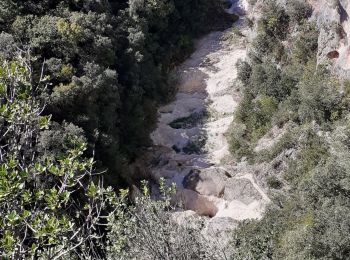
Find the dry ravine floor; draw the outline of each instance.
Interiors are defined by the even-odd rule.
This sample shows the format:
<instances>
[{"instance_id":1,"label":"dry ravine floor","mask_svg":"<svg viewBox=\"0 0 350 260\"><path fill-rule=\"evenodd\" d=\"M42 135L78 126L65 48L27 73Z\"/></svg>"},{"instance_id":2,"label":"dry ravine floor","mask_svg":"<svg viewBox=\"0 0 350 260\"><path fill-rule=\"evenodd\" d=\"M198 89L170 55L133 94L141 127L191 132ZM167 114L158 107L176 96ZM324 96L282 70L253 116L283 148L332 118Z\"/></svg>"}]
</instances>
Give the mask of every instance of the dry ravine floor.
<instances>
[{"instance_id":1,"label":"dry ravine floor","mask_svg":"<svg viewBox=\"0 0 350 260\"><path fill-rule=\"evenodd\" d=\"M235 163L229 152L229 146L225 135L234 118L234 114L241 97L236 66L237 61L246 59L246 47L243 40L232 40L234 36L231 29L223 32L212 32L197 42L195 52L174 72L178 80L178 91L173 101L159 109L159 120L157 128L151 135L155 147L152 151L153 155L158 154L157 161L152 166L151 171L152 177L156 180L162 177L169 183L176 183L177 189L177 198L183 202L185 210L204 216L210 216L209 224L219 229L224 229L228 226L235 227L238 221L249 219L260 219L269 200L264 190L257 182L254 174L245 163ZM240 20L235 26L240 26Z\"/></svg>"}]
</instances>

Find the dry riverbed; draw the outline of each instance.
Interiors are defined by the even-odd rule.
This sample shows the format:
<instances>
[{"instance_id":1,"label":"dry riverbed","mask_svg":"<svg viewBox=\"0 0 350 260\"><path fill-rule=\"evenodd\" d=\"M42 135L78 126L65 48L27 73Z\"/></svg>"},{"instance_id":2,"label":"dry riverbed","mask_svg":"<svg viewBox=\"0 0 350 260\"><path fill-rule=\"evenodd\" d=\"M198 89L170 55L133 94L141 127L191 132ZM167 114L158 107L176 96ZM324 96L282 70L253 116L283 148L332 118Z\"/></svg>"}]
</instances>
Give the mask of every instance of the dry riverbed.
<instances>
[{"instance_id":1,"label":"dry riverbed","mask_svg":"<svg viewBox=\"0 0 350 260\"><path fill-rule=\"evenodd\" d=\"M227 140L225 135L233 120L235 111L240 101L240 86L237 80L236 64L238 60L246 58L246 48L242 40L232 41L232 28L224 32L213 32L199 40L196 45L196 51L174 72L178 80L178 92L173 102L164 106L159 109L159 120L157 128L151 135L155 148L162 151L157 164L152 166L151 173L154 179L165 178L168 183L176 183L177 189L177 198L182 201L186 210L190 210L198 214L211 217L211 222L230 219L234 222L246 219L260 219L269 200L263 189L256 183L254 175L244 163L235 163L231 157ZM234 26L240 26L240 21Z\"/></svg>"}]
</instances>

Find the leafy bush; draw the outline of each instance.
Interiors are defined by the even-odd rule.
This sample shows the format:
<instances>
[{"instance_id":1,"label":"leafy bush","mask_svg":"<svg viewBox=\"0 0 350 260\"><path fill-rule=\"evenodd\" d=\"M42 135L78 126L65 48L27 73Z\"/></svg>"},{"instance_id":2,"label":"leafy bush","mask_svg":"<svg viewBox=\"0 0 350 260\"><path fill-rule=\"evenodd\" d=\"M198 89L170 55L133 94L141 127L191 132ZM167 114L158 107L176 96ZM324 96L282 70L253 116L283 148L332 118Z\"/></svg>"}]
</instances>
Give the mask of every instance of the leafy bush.
<instances>
[{"instance_id":1,"label":"leafy bush","mask_svg":"<svg viewBox=\"0 0 350 260\"><path fill-rule=\"evenodd\" d=\"M332 120L332 115L340 109L339 105L341 102L341 96L337 88L335 80L330 77L329 72L324 69L319 68L316 72L315 69L316 64L309 64L305 71L303 77L299 83L299 87L298 94L300 98L300 103L298 112L300 120L303 122L309 122L314 120L319 123L326 122Z\"/></svg>"},{"instance_id":2,"label":"leafy bush","mask_svg":"<svg viewBox=\"0 0 350 260\"><path fill-rule=\"evenodd\" d=\"M108 235L109 241L108 257L111 259L143 259L147 260L176 259L226 259L224 255L216 245L208 242L207 238L201 233L203 222L199 219L189 216L184 220L174 214L177 205L171 204L171 198L174 194L175 190L175 186L169 187L165 186L164 180L160 180L160 196L159 200L152 200L151 195L146 183L143 183L142 192L137 195L132 206L126 206L124 211L117 211L116 214L110 216L109 227L110 231Z\"/></svg>"},{"instance_id":3,"label":"leafy bush","mask_svg":"<svg viewBox=\"0 0 350 260\"><path fill-rule=\"evenodd\" d=\"M246 140L247 130L245 125L243 124L239 124L233 123L230 128L229 132L228 133L228 139L230 152L234 155L239 158L241 158L245 156L251 156L252 154L252 150L250 144L248 140Z\"/></svg>"},{"instance_id":4,"label":"leafy bush","mask_svg":"<svg viewBox=\"0 0 350 260\"><path fill-rule=\"evenodd\" d=\"M293 43L292 55L291 59L292 59L298 64L302 63L305 64L310 60L312 60L316 59L316 57L318 49L318 39L319 33L317 28L315 24L313 23L305 23L303 24L302 24L298 31L298 36L297 34L296 38Z\"/></svg>"},{"instance_id":5,"label":"leafy bush","mask_svg":"<svg viewBox=\"0 0 350 260\"><path fill-rule=\"evenodd\" d=\"M252 47L249 64L240 65L240 78L245 86L244 98L238 111L238 118L245 127L243 134L238 135L234 140L237 148L244 141L245 147L254 147L254 126L261 126L265 120L256 121L257 107L253 104L260 96L268 94L274 97L278 109L270 110L272 119L267 125L277 125L281 127L288 122L293 122L293 126L272 148L253 155L258 162L270 162L285 151L290 150L293 156L285 156L286 168L277 177L271 176L266 180L271 189L279 189L285 184L283 191L274 190L271 204L261 221L249 221L241 223L234 235L235 259L346 259L350 258L349 221L347 217L350 211L349 196L350 171L349 158L349 88L346 81L342 93L338 81L321 65L316 66L318 34L315 24L306 21L311 11L310 6L303 1L288 1L287 15L290 20L289 26L293 26L293 34L289 33L287 23L282 26L277 24L278 18L285 16L273 0L268 9L263 11L259 34ZM282 39L292 43L290 51L282 54L280 59L276 56ZM283 28L286 33L277 33ZM269 42L277 42L275 47ZM270 11L275 10L275 15Z\"/></svg>"},{"instance_id":6,"label":"leafy bush","mask_svg":"<svg viewBox=\"0 0 350 260\"><path fill-rule=\"evenodd\" d=\"M281 189L283 187L283 183L276 177L274 176L270 176L267 180L267 184L270 189Z\"/></svg>"},{"instance_id":7,"label":"leafy bush","mask_svg":"<svg viewBox=\"0 0 350 260\"><path fill-rule=\"evenodd\" d=\"M269 96L259 96L254 100L250 100L247 95L241 102L236 113L235 121L230 128L228 133L228 137L230 148L231 153L240 158L246 156L250 157L254 154L252 150L254 145L258 140L261 137L270 129L271 125L271 119L277 108L277 103L275 99Z\"/></svg>"},{"instance_id":8,"label":"leafy bush","mask_svg":"<svg viewBox=\"0 0 350 260\"><path fill-rule=\"evenodd\" d=\"M237 71L238 71L237 76L238 79L246 86L249 84L251 75L252 73L252 69L251 65L247 62L245 61L239 60L236 65Z\"/></svg>"},{"instance_id":9,"label":"leafy bush","mask_svg":"<svg viewBox=\"0 0 350 260\"><path fill-rule=\"evenodd\" d=\"M0 211L2 215L0 222L0 256L5 259L42 258L59 259L65 256L77 256L87 258L100 258L103 251L99 244L102 240L102 234L100 226L103 218L103 212L112 196L110 189L104 189L93 170L94 164L93 159L82 157L87 145L80 136L82 130L67 124L66 129L72 129L59 136L59 143L46 146L45 136L50 134L50 116L41 115L43 107L38 96L47 83L44 77L35 86L31 73L31 68L27 65L29 60L19 57L15 60L9 61L3 61L0 67L0 98L1 102L0 115L1 158L0 165ZM38 142L40 138L42 147ZM43 149L49 149L48 153Z\"/></svg>"},{"instance_id":10,"label":"leafy bush","mask_svg":"<svg viewBox=\"0 0 350 260\"><path fill-rule=\"evenodd\" d=\"M285 38L287 34L287 30L286 30L289 26L289 17L284 8L278 4L275 0L266 3L264 7L264 14L262 18L259 22L259 30L263 31L264 32L271 38L275 38L281 40L285 39Z\"/></svg>"}]
</instances>

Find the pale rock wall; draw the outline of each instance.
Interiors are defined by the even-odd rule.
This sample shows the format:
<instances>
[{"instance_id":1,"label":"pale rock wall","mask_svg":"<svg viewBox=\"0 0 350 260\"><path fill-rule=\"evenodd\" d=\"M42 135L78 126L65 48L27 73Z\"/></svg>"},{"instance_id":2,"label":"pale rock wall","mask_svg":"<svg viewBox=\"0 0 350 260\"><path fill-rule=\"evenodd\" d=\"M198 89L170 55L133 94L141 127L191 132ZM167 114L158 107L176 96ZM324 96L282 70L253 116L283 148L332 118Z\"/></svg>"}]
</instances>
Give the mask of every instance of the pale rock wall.
<instances>
[{"instance_id":1,"label":"pale rock wall","mask_svg":"<svg viewBox=\"0 0 350 260\"><path fill-rule=\"evenodd\" d=\"M312 5L314 10L313 15L313 19L315 20L320 31L319 40L318 63L321 64L330 63L332 67L333 73L343 78L347 78L350 77L350 23L349 17L350 11L350 2L347 0L310 0L310 4Z\"/></svg>"}]
</instances>

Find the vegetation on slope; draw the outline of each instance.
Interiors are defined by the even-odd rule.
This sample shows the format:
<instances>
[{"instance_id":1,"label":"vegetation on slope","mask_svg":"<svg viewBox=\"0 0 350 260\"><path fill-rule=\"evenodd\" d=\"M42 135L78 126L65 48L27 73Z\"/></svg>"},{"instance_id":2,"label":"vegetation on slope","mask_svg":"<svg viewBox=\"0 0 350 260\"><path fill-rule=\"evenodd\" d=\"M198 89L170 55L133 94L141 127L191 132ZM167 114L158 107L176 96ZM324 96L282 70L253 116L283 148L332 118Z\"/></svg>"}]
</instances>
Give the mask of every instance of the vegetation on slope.
<instances>
[{"instance_id":1,"label":"vegetation on slope","mask_svg":"<svg viewBox=\"0 0 350 260\"><path fill-rule=\"evenodd\" d=\"M292 149L293 155L287 161L287 167L277 176L271 176L269 180L273 201L262 221L250 221L241 224L234 236L233 246L235 247L237 259L349 259L350 246L348 235L350 228L347 216L350 210L349 199L349 137L349 96L346 90L347 83L343 84L332 76L326 66L316 64L318 32L315 25L309 19L310 7L302 1L291 1L285 8L271 1L265 5L262 16L258 24L258 35L252 44L249 62L239 63L239 77L245 88L243 101L240 105L231 133L231 150L236 157L245 157L256 162L270 162L284 151ZM257 141L275 125L282 127L286 124L293 125L272 148L259 152L254 151ZM277 191L283 187L283 192Z\"/></svg>"}]
</instances>

